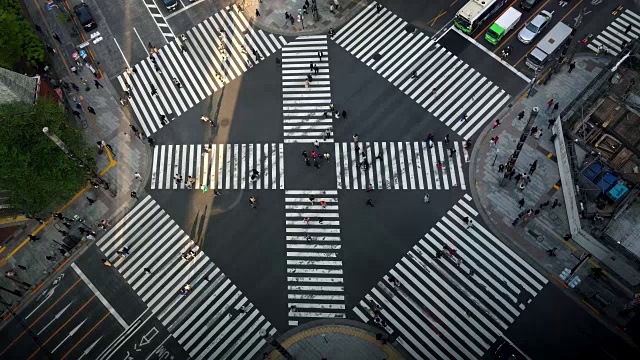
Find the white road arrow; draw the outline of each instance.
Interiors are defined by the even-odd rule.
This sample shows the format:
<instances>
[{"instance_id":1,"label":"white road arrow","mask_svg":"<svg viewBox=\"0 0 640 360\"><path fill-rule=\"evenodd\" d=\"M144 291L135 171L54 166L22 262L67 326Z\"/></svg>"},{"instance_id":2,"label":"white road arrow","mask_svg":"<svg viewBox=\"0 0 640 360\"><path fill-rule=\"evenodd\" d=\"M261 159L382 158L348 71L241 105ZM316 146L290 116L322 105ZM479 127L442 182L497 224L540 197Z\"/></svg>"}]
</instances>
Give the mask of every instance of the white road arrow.
<instances>
[{"instance_id":1,"label":"white road arrow","mask_svg":"<svg viewBox=\"0 0 640 360\"><path fill-rule=\"evenodd\" d=\"M40 335L44 330L61 316L73 302L74 301L72 301L64 308L58 313L55 316L52 320L37 333L37 335Z\"/></svg>"},{"instance_id":2,"label":"white road arrow","mask_svg":"<svg viewBox=\"0 0 640 360\"><path fill-rule=\"evenodd\" d=\"M72 329L66 337L51 351L52 353L56 351L66 340L75 334L82 325L86 322L88 318L86 318L86 319L73 329Z\"/></svg>"},{"instance_id":3,"label":"white road arrow","mask_svg":"<svg viewBox=\"0 0 640 360\"><path fill-rule=\"evenodd\" d=\"M100 340L101 340L102 336L98 339L86 349L85 350L82 355L77 359L79 360L81 359L91 351L97 344Z\"/></svg>"},{"instance_id":4,"label":"white road arrow","mask_svg":"<svg viewBox=\"0 0 640 360\"><path fill-rule=\"evenodd\" d=\"M44 300L29 314L24 318L25 320L27 319L41 307L53 294L58 285L56 285L48 292Z\"/></svg>"}]
</instances>

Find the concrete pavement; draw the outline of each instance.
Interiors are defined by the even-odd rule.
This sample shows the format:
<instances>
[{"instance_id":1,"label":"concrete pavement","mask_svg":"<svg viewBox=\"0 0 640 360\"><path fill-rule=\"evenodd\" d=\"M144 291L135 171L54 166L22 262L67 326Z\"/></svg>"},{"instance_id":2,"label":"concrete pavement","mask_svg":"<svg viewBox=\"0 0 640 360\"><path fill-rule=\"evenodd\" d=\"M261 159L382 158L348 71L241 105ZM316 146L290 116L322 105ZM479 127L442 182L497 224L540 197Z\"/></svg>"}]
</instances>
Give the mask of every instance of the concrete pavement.
<instances>
[{"instance_id":1,"label":"concrete pavement","mask_svg":"<svg viewBox=\"0 0 640 360\"><path fill-rule=\"evenodd\" d=\"M570 224L564 202L563 186L561 182L554 144L550 139L552 132L549 128L549 120L555 118L604 68L610 59L589 54L578 54L574 59L577 67L569 74L567 64L545 85L538 85L530 97L523 96L511 107L503 112L499 118L501 124L496 127L489 125L479 137L473 151L470 172L474 185L471 189L482 216L494 231L502 235L506 243L524 252L541 267L545 268L562 286L569 289L558 277L565 268L573 268L587 251L574 242L563 240L564 235L571 232ZM570 289L568 293L602 319L606 319L609 325L622 325L618 313L629 300L632 293L614 274L597 280L589 276L592 267L603 266L594 258L576 272L582 281L575 289ZM537 160L537 166L524 190L519 189L514 175L512 180L504 179L499 167L507 162L508 157L513 153L533 107L539 107L539 113L532 124L543 132L539 138L529 135L515 165L516 173L530 173L530 166ZM560 105L556 111L546 105L550 98ZM490 143L495 136L499 139L496 147ZM549 256L547 250L555 249L556 256ZM525 111L525 117L520 121L517 114ZM554 200L558 200L558 205L553 207ZM514 224L519 214L523 216ZM602 299L607 299L608 304L603 304ZM533 212L530 216L525 213L529 210Z\"/></svg>"}]
</instances>

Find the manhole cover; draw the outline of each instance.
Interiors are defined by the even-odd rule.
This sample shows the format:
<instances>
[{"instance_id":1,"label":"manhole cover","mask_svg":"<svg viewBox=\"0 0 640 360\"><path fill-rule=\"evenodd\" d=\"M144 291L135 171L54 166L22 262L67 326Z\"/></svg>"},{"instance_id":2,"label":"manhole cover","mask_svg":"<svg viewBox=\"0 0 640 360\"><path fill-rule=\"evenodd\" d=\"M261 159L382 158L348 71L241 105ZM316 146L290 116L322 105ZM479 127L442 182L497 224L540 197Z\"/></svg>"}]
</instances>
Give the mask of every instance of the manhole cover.
<instances>
[{"instance_id":1,"label":"manhole cover","mask_svg":"<svg viewBox=\"0 0 640 360\"><path fill-rule=\"evenodd\" d=\"M229 124L229 120L227 119L223 119L222 121L221 119L220 126L228 126Z\"/></svg>"}]
</instances>

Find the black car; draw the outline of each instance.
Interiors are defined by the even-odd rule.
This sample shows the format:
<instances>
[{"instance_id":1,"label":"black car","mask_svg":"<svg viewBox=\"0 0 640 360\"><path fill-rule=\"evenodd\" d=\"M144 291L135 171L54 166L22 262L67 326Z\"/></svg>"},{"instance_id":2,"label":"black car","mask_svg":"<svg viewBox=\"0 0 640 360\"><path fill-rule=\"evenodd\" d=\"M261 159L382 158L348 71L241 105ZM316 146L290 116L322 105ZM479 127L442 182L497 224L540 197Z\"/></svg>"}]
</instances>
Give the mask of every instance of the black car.
<instances>
[{"instance_id":1,"label":"black car","mask_svg":"<svg viewBox=\"0 0 640 360\"><path fill-rule=\"evenodd\" d=\"M531 10L538 2L538 0L521 0L520 5L521 8L525 10Z\"/></svg>"},{"instance_id":2,"label":"black car","mask_svg":"<svg viewBox=\"0 0 640 360\"><path fill-rule=\"evenodd\" d=\"M176 10L178 5L176 0L163 0L163 2L168 11L172 11Z\"/></svg>"},{"instance_id":3,"label":"black car","mask_svg":"<svg viewBox=\"0 0 640 360\"><path fill-rule=\"evenodd\" d=\"M74 7L74 11L77 18L80 23L85 30L85 31L89 31L98 27L87 5L85 4L81 4Z\"/></svg>"}]
</instances>

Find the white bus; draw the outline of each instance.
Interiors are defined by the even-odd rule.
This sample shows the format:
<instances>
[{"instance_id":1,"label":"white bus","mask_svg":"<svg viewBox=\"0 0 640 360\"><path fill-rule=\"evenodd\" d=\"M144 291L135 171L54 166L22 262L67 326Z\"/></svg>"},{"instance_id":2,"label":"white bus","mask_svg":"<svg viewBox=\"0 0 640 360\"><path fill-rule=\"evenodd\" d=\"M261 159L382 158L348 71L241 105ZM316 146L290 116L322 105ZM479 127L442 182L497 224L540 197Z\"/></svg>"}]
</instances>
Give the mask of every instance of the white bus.
<instances>
[{"instance_id":1,"label":"white bus","mask_svg":"<svg viewBox=\"0 0 640 360\"><path fill-rule=\"evenodd\" d=\"M492 15L506 4L508 0L471 0L461 8L456 14L454 21L456 27L468 34L472 33Z\"/></svg>"}]
</instances>

